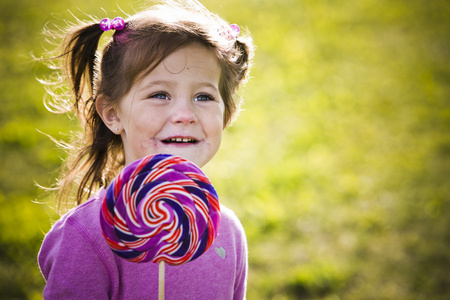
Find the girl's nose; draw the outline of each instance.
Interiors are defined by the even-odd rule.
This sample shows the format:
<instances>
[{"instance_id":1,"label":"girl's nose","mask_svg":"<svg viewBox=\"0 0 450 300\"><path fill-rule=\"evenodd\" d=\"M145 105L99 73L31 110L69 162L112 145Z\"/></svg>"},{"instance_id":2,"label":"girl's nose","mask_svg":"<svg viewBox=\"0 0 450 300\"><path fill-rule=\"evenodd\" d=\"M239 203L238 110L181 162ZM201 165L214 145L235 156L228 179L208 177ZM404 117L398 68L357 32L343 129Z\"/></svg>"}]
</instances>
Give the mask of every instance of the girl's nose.
<instances>
[{"instance_id":1,"label":"girl's nose","mask_svg":"<svg viewBox=\"0 0 450 300\"><path fill-rule=\"evenodd\" d=\"M198 121L194 105L191 101L178 101L173 107L172 113L171 116L171 121L175 124L183 125L196 124Z\"/></svg>"}]
</instances>

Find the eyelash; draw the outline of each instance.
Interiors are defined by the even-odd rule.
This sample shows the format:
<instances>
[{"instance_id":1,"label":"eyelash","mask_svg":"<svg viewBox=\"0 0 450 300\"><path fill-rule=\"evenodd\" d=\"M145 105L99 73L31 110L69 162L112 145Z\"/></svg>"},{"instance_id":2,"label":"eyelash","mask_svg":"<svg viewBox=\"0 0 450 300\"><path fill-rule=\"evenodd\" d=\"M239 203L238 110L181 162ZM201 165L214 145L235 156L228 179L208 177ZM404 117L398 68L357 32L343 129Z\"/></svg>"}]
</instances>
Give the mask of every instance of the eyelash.
<instances>
[{"instance_id":1,"label":"eyelash","mask_svg":"<svg viewBox=\"0 0 450 300\"><path fill-rule=\"evenodd\" d=\"M203 93L205 94L200 94L195 96L194 101L214 101L214 99L211 95L207 94ZM165 99L169 99L170 101L170 98L167 93L163 92L158 92L149 96L149 98ZM199 98L207 98L203 100L196 100Z\"/></svg>"},{"instance_id":2,"label":"eyelash","mask_svg":"<svg viewBox=\"0 0 450 300\"><path fill-rule=\"evenodd\" d=\"M149 98L165 99L168 99L169 98L167 93L163 92L158 92L156 93L155 93L149 96ZM161 96L163 97L160 97Z\"/></svg>"},{"instance_id":3,"label":"eyelash","mask_svg":"<svg viewBox=\"0 0 450 300\"><path fill-rule=\"evenodd\" d=\"M201 94L197 95L194 99L194 101L214 101L214 99L211 95L207 94ZM200 97L205 97L208 99L204 100L195 100Z\"/></svg>"}]
</instances>

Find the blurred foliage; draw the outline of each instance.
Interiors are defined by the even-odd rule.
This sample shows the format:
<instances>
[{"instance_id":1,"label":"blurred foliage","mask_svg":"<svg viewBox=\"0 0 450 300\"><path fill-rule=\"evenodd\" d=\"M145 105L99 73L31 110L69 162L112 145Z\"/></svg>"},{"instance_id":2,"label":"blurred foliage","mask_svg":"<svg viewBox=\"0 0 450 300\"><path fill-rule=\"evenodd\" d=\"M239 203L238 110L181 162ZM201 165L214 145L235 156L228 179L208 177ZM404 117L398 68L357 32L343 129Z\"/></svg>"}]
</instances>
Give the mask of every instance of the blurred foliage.
<instances>
[{"instance_id":1,"label":"blurred foliage","mask_svg":"<svg viewBox=\"0 0 450 300\"><path fill-rule=\"evenodd\" d=\"M225 132L222 148L205 170L218 190L222 202L233 208L240 217L248 234L250 269L247 299L450 299L450 30L450 2L443 0L366 0L356 1L268 0L230 1L208 0L205 5L231 22L248 28L253 34L257 48L252 78L241 94L245 100L240 118ZM85 13L112 17L139 5L125 1L106 3L102 1L2 0L0 6L0 199L0 299L40 299L44 283L36 263L37 252L44 235L56 216L46 204L52 197L36 187L35 182L48 187L53 182L62 154L51 141L36 129L58 138L65 138L72 127L66 116L52 115L43 106L44 89L35 79L50 73L44 65L33 63L32 54L39 56L45 51L41 30L47 22L62 24L63 19L73 20L67 9L82 19Z\"/></svg>"}]
</instances>

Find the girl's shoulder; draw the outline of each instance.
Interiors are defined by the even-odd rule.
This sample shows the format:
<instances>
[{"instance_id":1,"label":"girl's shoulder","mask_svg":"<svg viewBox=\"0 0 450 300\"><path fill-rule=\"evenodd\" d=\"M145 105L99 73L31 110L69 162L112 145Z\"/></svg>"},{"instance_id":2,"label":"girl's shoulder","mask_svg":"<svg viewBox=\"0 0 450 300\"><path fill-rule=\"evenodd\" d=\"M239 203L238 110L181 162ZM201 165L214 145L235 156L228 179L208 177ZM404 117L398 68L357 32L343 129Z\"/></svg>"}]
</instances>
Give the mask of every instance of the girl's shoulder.
<instances>
[{"instance_id":1,"label":"girl's shoulder","mask_svg":"<svg viewBox=\"0 0 450 300\"><path fill-rule=\"evenodd\" d=\"M102 187L96 194L90 197L87 201L76 207L72 209L65 214L54 224L52 229L59 226L63 226L68 223L72 224L77 223L83 223L87 227L99 225L100 211L103 196L106 191Z\"/></svg>"},{"instance_id":2,"label":"girl's shoulder","mask_svg":"<svg viewBox=\"0 0 450 300\"><path fill-rule=\"evenodd\" d=\"M46 235L46 240L50 239L50 237L79 236L80 239L84 239L89 243L97 243L97 242L101 236L100 223L100 212L104 190L102 189L84 203L72 209L62 216L55 222L50 230Z\"/></svg>"},{"instance_id":3,"label":"girl's shoulder","mask_svg":"<svg viewBox=\"0 0 450 300\"><path fill-rule=\"evenodd\" d=\"M105 299L112 284L112 275L115 271L113 254L103 240L100 227L100 213L101 199L98 194L91 198L85 203L71 210L60 218L46 235L41 246L38 256L39 267L47 283L44 292L44 298L61 299L84 299L88 298Z\"/></svg>"},{"instance_id":4,"label":"girl's shoulder","mask_svg":"<svg viewBox=\"0 0 450 300\"><path fill-rule=\"evenodd\" d=\"M221 203L220 205L221 215L221 220L219 232L220 235L234 236L235 240L245 242L246 238L244 229L242 224L238 217L233 210Z\"/></svg>"},{"instance_id":5,"label":"girl's shoulder","mask_svg":"<svg viewBox=\"0 0 450 300\"><path fill-rule=\"evenodd\" d=\"M243 227L238 217L234 211L223 204L221 202L220 205L221 217L222 221L230 222L235 226Z\"/></svg>"}]
</instances>

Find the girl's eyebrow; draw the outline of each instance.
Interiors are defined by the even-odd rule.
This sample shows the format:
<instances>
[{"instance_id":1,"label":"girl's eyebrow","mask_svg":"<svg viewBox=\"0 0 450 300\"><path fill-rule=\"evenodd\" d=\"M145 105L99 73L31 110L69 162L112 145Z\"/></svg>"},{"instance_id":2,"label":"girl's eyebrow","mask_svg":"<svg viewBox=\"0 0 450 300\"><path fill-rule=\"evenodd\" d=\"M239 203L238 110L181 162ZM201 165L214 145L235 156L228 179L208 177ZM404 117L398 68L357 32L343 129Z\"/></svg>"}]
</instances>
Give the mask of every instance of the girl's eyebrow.
<instances>
[{"instance_id":1,"label":"girl's eyebrow","mask_svg":"<svg viewBox=\"0 0 450 300\"><path fill-rule=\"evenodd\" d=\"M151 81L147 83L140 88L140 90L150 88L153 86L169 86L174 84L174 82L166 80L157 80L155 81Z\"/></svg>"},{"instance_id":2,"label":"girl's eyebrow","mask_svg":"<svg viewBox=\"0 0 450 300\"><path fill-rule=\"evenodd\" d=\"M197 85L201 87L207 87L215 90L218 91L218 87L217 85L210 82L198 82Z\"/></svg>"},{"instance_id":3,"label":"girl's eyebrow","mask_svg":"<svg viewBox=\"0 0 450 300\"><path fill-rule=\"evenodd\" d=\"M140 90L144 90L152 87L153 86L167 86L169 87L175 85L176 83L175 81L165 80L155 80L157 81L152 81L147 83L140 88L138 89ZM218 91L218 85L210 82L196 82L195 85L201 87L206 87L216 90L214 91Z\"/></svg>"}]
</instances>

